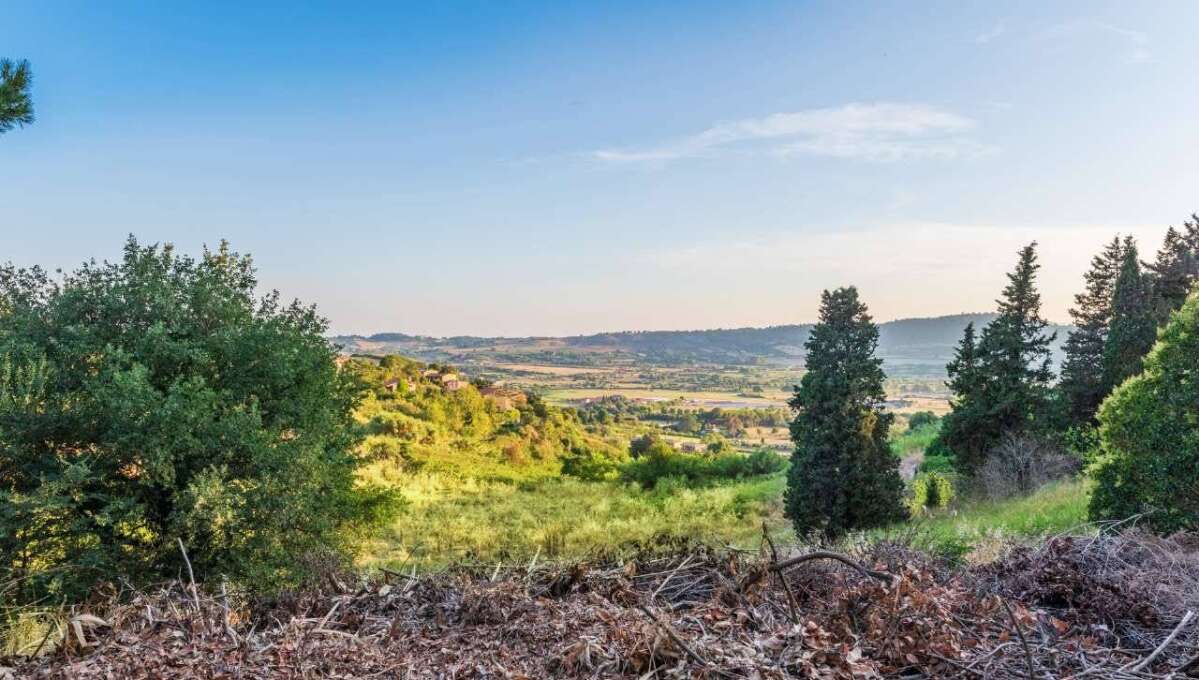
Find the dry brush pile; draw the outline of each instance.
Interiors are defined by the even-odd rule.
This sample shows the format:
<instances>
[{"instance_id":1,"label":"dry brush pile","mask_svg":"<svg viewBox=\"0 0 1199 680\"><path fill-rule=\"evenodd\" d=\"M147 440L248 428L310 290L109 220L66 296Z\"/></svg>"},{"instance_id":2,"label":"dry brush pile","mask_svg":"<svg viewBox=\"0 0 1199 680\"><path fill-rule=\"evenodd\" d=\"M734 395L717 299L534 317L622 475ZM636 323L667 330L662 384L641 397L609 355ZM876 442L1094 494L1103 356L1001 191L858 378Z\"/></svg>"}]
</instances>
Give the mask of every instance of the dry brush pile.
<instances>
[{"instance_id":1,"label":"dry brush pile","mask_svg":"<svg viewBox=\"0 0 1199 680\"><path fill-rule=\"evenodd\" d=\"M620 565L467 570L416 577L394 573L354 588L331 576L326 587L252 606L178 582L154 590L117 593L70 613L59 642L35 658L0 659L0 678L602 678L1134 678L1199 677L1199 628L1190 612L1199 612L1199 535L1160 539L1129 531L1085 537L1056 537L1035 548L1015 548L999 561L979 568L951 569L910 548L878 542L848 553L801 553L781 559L763 554L700 550L667 558L647 558Z\"/></svg>"}]
</instances>

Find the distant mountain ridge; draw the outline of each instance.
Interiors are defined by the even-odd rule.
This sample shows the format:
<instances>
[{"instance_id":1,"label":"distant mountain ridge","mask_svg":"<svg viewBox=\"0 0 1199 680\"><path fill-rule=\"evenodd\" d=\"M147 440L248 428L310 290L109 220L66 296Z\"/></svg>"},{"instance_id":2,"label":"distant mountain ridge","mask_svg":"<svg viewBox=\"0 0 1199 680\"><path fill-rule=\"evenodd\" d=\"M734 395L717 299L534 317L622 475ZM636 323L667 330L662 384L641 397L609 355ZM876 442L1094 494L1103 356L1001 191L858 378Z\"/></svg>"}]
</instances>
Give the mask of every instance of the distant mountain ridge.
<instances>
[{"instance_id":1,"label":"distant mountain ridge","mask_svg":"<svg viewBox=\"0 0 1199 680\"><path fill-rule=\"evenodd\" d=\"M487 359L499 362L525 361L567 365L597 365L619 358L656 364L701 363L740 364L769 363L802 364L803 346L814 324L794 324L769 327L671 331L624 331L562 337L493 337L459 336L439 338L393 332L332 337L331 341L348 353L397 353L428 361L454 361ZM969 322L980 328L995 318L994 313L974 313L925 318L902 319L880 323L879 353L890 370L920 374L940 374ZM1055 350L1059 349L1068 327L1054 326L1049 329L1058 333Z\"/></svg>"}]
</instances>

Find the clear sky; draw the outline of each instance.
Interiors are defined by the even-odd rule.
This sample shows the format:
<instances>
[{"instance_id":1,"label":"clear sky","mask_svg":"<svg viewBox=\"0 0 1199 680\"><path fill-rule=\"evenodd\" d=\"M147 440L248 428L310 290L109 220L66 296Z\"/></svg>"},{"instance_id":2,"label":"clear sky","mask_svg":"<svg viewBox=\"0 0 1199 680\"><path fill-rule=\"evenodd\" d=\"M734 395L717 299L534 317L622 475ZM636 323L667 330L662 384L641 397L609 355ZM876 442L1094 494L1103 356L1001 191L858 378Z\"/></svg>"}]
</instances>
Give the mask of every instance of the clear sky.
<instances>
[{"instance_id":1,"label":"clear sky","mask_svg":"<svg viewBox=\"0 0 1199 680\"><path fill-rule=\"evenodd\" d=\"M263 285L317 304L339 332L399 331L434 334L561 334L620 329L729 327L813 321L820 289L855 283L878 319L988 310L1021 243L1042 242L1046 313L1061 321L1090 255L1116 231L1138 234L1145 250L1155 251L1164 228L1199 210L1199 2L1171 2L721 2L235 3L9 2L0 21L0 56L27 58L33 65L36 125L0 136L0 261L61 267L117 255L127 233L193 250L224 238L257 260Z\"/></svg>"}]
</instances>

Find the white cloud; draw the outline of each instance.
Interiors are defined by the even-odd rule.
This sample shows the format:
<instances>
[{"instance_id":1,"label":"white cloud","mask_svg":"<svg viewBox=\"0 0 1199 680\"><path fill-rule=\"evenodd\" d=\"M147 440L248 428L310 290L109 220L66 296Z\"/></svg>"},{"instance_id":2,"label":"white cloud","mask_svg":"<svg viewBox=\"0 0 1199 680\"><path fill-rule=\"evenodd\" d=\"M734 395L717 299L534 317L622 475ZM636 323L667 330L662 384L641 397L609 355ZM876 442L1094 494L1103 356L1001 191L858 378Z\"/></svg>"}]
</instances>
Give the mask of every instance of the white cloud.
<instances>
[{"instance_id":1,"label":"white cloud","mask_svg":"<svg viewBox=\"0 0 1199 680\"><path fill-rule=\"evenodd\" d=\"M985 45L990 43L1003 35L1006 31L1006 22L999 22L990 29L975 36L974 41L976 44Z\"/></svg>"},{"instance_id":2,"label":"white cloud","mask_svg":"<svg viewBox=\"0 0 1199 680\"><path fill-rule=\"evenodd\" d=\"M1040 37L1047 40L1058 40L1081 35L1102 35L1112 39L1126 60L1132 63L1151 63L1153 60L1148 33L1125 28L1098 21L1077 21L1056 26L1044 32Z\"/></svg>"},{"instance_id":3,"label":"white cloud","mask_svg":"<svg viewBox=\"0 0 1199 680\"><path fill-rule=\"evenodd\" d=\"M594 157L602 161L621 162L663 161L708 155L724 150L747 147L783 156L812 155L880 161L892 161L910 158L948 158L985 152L988 148L964 136L976 126L974 121L959 114L923 104L887 103L854 103L838 107L803 110L717 124L699 133L657 146L638 149L606 149L593 152Z\"/></svg>"}]
</instances>

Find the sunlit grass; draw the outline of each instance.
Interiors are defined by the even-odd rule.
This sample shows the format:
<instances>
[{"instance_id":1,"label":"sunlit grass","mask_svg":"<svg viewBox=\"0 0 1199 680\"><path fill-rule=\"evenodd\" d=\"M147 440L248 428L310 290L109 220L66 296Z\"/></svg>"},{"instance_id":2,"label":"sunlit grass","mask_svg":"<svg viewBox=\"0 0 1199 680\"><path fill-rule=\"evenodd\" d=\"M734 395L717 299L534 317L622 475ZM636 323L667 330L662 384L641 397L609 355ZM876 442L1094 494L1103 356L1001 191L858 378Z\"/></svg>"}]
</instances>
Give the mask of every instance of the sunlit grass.
<instances>
[{"instance_id":1,"label":"sunlit grass","mask_svg":"<svg viewBox=\"0 0 1199 680\"><path fill-rule=\"evenodd\" d=\"M378 537L364 561L367 566L416 565L418 569L436 568L453 563L523 563L532 559L575 560L618 558L643 550L663 549L682 542L757 548L763 520L784 540L791 535L782 514L783 474L695 489L665 483L652 491L613 482L586 482L570 479L513 484L427 475L413 476L401 487L407 504L402 514Z\"/></svg>"}]
</instances>

